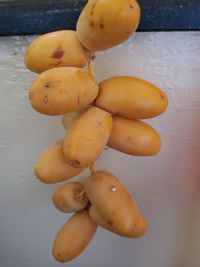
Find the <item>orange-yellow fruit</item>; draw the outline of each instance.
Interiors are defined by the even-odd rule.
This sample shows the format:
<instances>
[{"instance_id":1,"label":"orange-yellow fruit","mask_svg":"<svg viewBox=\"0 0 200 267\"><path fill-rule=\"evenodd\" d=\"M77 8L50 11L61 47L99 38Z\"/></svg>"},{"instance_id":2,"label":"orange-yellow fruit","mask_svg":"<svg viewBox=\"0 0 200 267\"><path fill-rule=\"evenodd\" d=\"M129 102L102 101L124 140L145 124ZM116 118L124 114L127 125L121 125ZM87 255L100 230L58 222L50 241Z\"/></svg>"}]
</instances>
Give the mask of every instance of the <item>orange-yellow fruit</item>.
<instances>
[{"instance_id":1,"label":"orange-yellow fruit","mask_svg":"<svg viewBox=\"0 0 200 267\"><path fill-rule=\"evenodd\" d=\"M62 212L68 213L73 212L81 211L82 210L86 207L88 203L88 199L87 196L85 192L85 188L83 184L76 182L69 182L62 185L55 190L52 197L52 201L55 207Z\"/></svg>"},{"instance_id":2,"label":"orange-yellow fruit","mask_svg":"<svg viewBox=\"0 0 200 267\"><path fill-rule=\"evenodd\" d=\"M161 145L161 139L159 135L156 130L146 123L141 121L124 118L117 116L113 116L113 126L108 142L108 146L114 149L130 155L139 156L151 156L156 154L160 151Z\"/></svg>"},{"instance_id":3,"label":"orange-yellow fruit","mask_svg":"<svg viewBox=\"0 0 200 267\"><path fill-rule=\"evenodd\" d=\"M76 168L86 167L92 164L96 161L103 151L107 143L112 127L113 123L111 115L107 112L99 108L95 107L90 107L79 114L78 116L71 125L68 130L64 140L64 153L66 161L72 166Z\"/></svg>"},{"instance_id":4,"label":"orange-yellow fruit","mask_svg":"<svg viewBox=\"0 0 200 267\"><path fill-rule=\"evenodd\" d=\"M84 8L78 20L77 25L77 34L80 41L88 50L93 51L98 51L107 49L119 44L123 42L129 38L136 30L138 26L140 19L140 8L138 4L135 0L105 0L101 1L95 0L89 0L87 4Z\"/></svg>"},{"instance_id":5,"label":"orange-yellow fruit","mask_svg":"<svg viewBox=\"0 0 200 267\"><path fill-rule=\"evenodd\" d=\"M66 30L57 31L45 34L39 37L32 42L28 47L25 56L25 64L27 68L34 72L39 73L52 68L69 66L70 67L80 67L80 68L84 67L88 60L88 56L89 54L87 50L83 47L77 37L76 31Z\"/></svg>"},{"instance_id":6,"label":"orange-yellow fruit","mask_svg":"<svg viewBox=\"0 0 200 267\"><path fill-rule=\"evenodd\" d=\"M144 80L138 78L127 76L116 76L103 81L99 85L99 93L97 98L95 102L95 105L115 115L116 115L132 119L145 119L154 117L159 115L163 113L167 109L168 103L168 99L165 93L161 89L154 85Z\"/></svg>"},{"instance_id":7,"label":"orange-yellow fruit","mask_svg":"<svg viewBox=\"0 0 200 267\"><path fill-rule=\"evenodd\" d=\"M49 115L62 115L68 112L74 111L81 108L87 107L90 103L94 101L98 93L98 86L95 77L89 72L79 68L71 67L63 67L61 68L56 68L48 70L40 74L33 82L29 89L29 96L30 102L33 108L37 111L44 114Z\"/></svg>"},{"instance_id":8,"label":"orange-yellow fruit","mask_svg":"<svg viewBox=\"0 0 200 267\"><path fill-rule=\"evenodd\" d=\"M105 171L98 171L89 177L85 184L86 193L92 205L98 213L104 222L113 228L117 232L125 236L130 236L133 232L138 222L139 214L138 209L135 202L127 190L121 182L113 175Z\"/></svg>"},{"instance_id":9,"label":"orange-yellow fruit","mask_svg":"<svg viewBox=\"0 0 200 267\"><path fill-rule=\"evenodd\" d=\"M110 225L103 220L93 206L91 206L91 208L89 210L89 214L92 219L95 223L96 224L107 230L119 235L126 237L133 238L137 238L141 237L146 233L148 226L147 220L146 220L142 214L139 214L137 223L132 233L131 231L128 235L124 235L124 233L119 231L117 231Z\"/></svg>"},{"instance_id":10,"label":"orange-yellow fruit","mask_svg":"<svg viewBox=\"0 0 200 267\"><path fill-rule=\"evenodd\" d=\"M63 140L61 140L52 145L51 145L43 151L36 163L34 170L37 177L40 181L47 184L51 184L67 180L77 175L83 171L85 169L81 168L74 168L68 164L66 162L64 158L63 147Z\"/></svg>"},{"instance_id":11,"label":"orange-yellow fruit","mask_svg":"<svg viewBox=\"0 0 200 267\"><path fill-rule=\"evenodd\" d=\"M81 254L88 245L93 237L96 231L97 226L95 224L90 217L88 213L89 212L85 210L76 213L67 221L59 231L57 234L53 244L52 253L55 259L60 262L62 263L67 262L73 259Z\"/></svg>"}]
</instances>

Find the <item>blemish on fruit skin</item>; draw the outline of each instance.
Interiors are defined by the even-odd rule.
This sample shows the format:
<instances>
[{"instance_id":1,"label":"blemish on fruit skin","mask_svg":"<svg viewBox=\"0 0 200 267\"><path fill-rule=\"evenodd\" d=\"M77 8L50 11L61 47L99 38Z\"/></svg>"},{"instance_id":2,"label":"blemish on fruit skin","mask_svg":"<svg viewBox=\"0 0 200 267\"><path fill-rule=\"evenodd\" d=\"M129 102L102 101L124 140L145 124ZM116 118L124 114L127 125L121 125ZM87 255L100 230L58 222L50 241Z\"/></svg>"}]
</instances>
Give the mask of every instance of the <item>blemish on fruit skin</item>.
<instances>
[{"instance_id":1,"label":"blemish on fruit skin","mask_svg":"<svg viewBox=\"0 0 200 267\"><path fill-rule=\"evenodd\" d=\"M48 101L48 95L45 95L44 99L43 100L44 103L46 104Z\"/></svg>"},{"instance_id":2,"label":"blemish on fruit skin","mask_svg":"<svg viewBox=\"0 0 200 267\"><path fill-rule=\"evenodd\" d=\"M130 136L126 138L127 143L129 143L133 140L132 139Z\"/></svg>"},{"instance_id":3,"label":"blemish on fruit skin","mask_svg":"<svg viewBox=\"0 0 200 267\"><path fill-rule=\"evenodd\" d=\"M45 88L49 88L50 86L50 84L49 83L45 83Z\"/></svg>"},{"instance_id":4,"label":"blemish on fruit skin","mask_svg":"<svg viewBox=\"0 0 200 267\"><path fill-rule=\"evenodd\" d=\"M101 29L105 28L104 24L100 23L99 26Z\"/></svg>"},{"instance_id":5,"label":"blemish on fruit skin","mask_svg":"<svg viewBox=\"0 0 200 267\"><path fill-rule=\"evenodd\" d=\"M107 221L108 225L113 226L114 222L111 220L109 220Z\"/></svg>"},{"instance_id":6,"label":"blemish on fruit skin","mask_svg":"<svg viewBox=\"0 0 200 267\"><path fill-rule=\"evenodd\" d=\"M93 5L90 13L91 15L91 17L94 13L95 7L97 3L97 0L96 0Z\"/></svg>"},{"instance_id":7,"label":"blemish on fruit skin","mask_svg":"<svg viewBox=\"0 0 200 267\"><path fill-rule=\"evenodd\" d=\"M164 100L165 99L164 95L161 95L161 99Z\"/></svg>"},{"instance_id":8,"label":"blemish on fruit skin","mask_svg":"<svg viewBox=\"0 0 200 267\"><path fill-rule=\"evenodd\" d=\"M113 192L117 192L117 187L115 186L111 186L110 185L109 190Z\"/></svg>"},{"instance_id":9,"label":"blemish on fruit skin","mask_svg":"<svg viewBox=\"0 0 200 267\"><path fill-rule=\"evenodd\" d=\"M52 56L52 58L57 58L58 59L62 57L63 57L64 53L64 51L62 50L58 50L54 52Z\"/></svg>"},{"instance_id":10,"label":"blemish on fruit skin","mask_svg":"<svg viewBox=\"0 0 200 267\"><path fill-rule=\"evenodd\" d=\"M91 20L90 27L93 28L95 24L93 20L92 22Z\"/></svg>"},{"instance_id":11,"label":"blemish on fruit skin","mask_svg":"<svg viewBox=\"0 0 200 267\"><path fill-rule=\"evenodd\" d=\"M133 9L133 5L130 4L130 8Z\"/></svg>"}]
</instances>

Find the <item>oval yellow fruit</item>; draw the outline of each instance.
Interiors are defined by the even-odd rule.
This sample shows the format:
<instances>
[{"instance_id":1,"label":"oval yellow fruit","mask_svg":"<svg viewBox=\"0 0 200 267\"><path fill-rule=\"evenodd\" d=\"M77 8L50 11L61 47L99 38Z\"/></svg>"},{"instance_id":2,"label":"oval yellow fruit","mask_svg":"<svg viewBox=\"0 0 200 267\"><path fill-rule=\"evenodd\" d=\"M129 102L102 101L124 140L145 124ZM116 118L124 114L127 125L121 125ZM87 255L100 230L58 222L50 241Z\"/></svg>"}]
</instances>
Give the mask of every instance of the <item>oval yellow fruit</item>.
<instances>
[{"instance_id":1,"label":"oval yellow fruit","mask_svg":"<svg viewBox=\"0 0 200 267\"><path fill-rule=\"evenodd\" d=\"M77 25L77 34L80 41L88 50L93 51L98 51L107 49L119 44L123 42L129 38L136 30L138 26L140 19L140 8L138 4L135 0L107 0L101 1L93 0L89 0L87 4L83 10L78 20Z\"/></svg>"},{"instance_id":2,"label":"oval yellow fruit","mask_svg":"<svg viewBox=\"0 0 200 267\"><path fill-rule=\"evenodd\" d=\"M76 182L69 182L62 185L55 190L52 197L52 201L55 207L62 212L68 213L73 212L77 212L82 210L87 206L88 200L87 196L85 192L85 188L83 184Z\"/></svg>"},{"instance_id":3,"label":"oval yellow fruit","mask_svg":"<svg viewBox=\"0 0 200 267\"><path fill-rule=\"evenodd\" d=\"M107 143L112 127L113 123L111 115L107 112L99 108L95 107L90 107L79 114L77 118L70 126L64 139L64 153L66 161L72 166L76 168L77 167L86 167L92 164L96 161L103 151Z\"/></svg>"},{"instance_id":4,"label":"oval yellow fruit","mask_svg":"<svg viewBox=\"0 0 200 267\"><path fill-rule=\"evenodd\" d=\"M34 72L39 73L51 68L68 66L71 67L84 67L88 60L89 53L81 44L77 36L76 31L66 30L57 31L45 34L39 37L32 42L28 47L25 56L25 64L27 68Z\"/></svg>"},{"instance_id":5,"label":"oval yellow fruit","mask_svg":"<svg viewBox=\"0 0 200 267\"><path fill-rule=\"evenodd\" d=\"M131 235L136 227L138 220L139 213L135 202L127 190L121 182L115 176L108 172L104 171L98 171L90 176L86 183L85 182L86 193L92 205L105 223L112 227L114 230L122 235L127 236Z\"/></svg>"},{"instance_id":6,"label":"oval yellow fruit","mask_svg":"<svg viewBox=\"0 0 200 267\"><path fill-rule=\"evenodd\" d=\"M95 78L90 72L83 70L79 68L71 67L63 67L61 68L56 68L48 70L39 75L33 82L29 89L29 96L30 102L33 108L37 111L44 114L49 115L62 115L80 108L84 108L94 101L98 93L98 86Z\"/></svg>"},{"instance_id":7,"label":"oval yellow fruit","mask_svg":"<svg viewBox=\"0 0 200 267\"><path fill-rule=\"evenodd\" d=\"M127 76L116 76L103 81L99 85L99 93L97 98L95 102L95 105L113 114L132 119L145 119L154 117L159 115L163 113L167 109L168 103L168 99L165 93L161 89L154 85L144 80L138 78Z\"/></svg>"},{"instance_id":8,"label":"oval yellow fruit","mask_svg":"<svg viewBox=\"0 0 200 267\"><path fill-rule=\"evenodd\" d=\"M52 253L55 259L60 262L62 263L67 262L73 259L81 254L88 245L92 239L96 231L97 226L95 224L90 217L87 210L86 212L85 210L76 213L66 222L57 234L53 244Z\"/></svg>"},{"instance_id":9,"label":"oval yellow fruit","mask_svg":"<svg viewBox=\"0 0 200 267\"><path fill-rule=\"evenodd\" d=\"M89 214L92 219L94 222L94 223L103 228L114 233L125 237L132 238L137 238L141 237L146 233L148 226L147 220L146 220L142 214L139 214L138 216L138 220L134 230L127 235L124 235L124 233L119 231L116 231L112 226L105 222L94 208L92 205L91 208L89 210Z\"/></svg>"},{"instance_id":10,"label":"oval yellow fruit","mask_svg":"<svg viewBox=\"0 0 200 267\"><path fill-rule=\"evenodd\" d=\"M112 148L119 151L130 155L137 156L152 156L156 154L160 151L161 145L161 139L159 135L156 130L146 123L138 120L133 120L117 116L113 116L113 127L107 145Z\"/></svg>"},{"instance_id":11,"label":"oval yellow fruit","mask_svg":"<svg viewBox=\"0 0 200 267\"><path fill-rule=\"evenodd\" d=\"M77 175L83 171L85 169L81 168L74 168L67 164L64 158L63 147L63 140L61 140L52 145L51 145L46 149L43 151L36 163L35 166L34 170L37 177L40 181L47 184L51 184L56 183L67 180Z\"/></svg>"}]
</instances>

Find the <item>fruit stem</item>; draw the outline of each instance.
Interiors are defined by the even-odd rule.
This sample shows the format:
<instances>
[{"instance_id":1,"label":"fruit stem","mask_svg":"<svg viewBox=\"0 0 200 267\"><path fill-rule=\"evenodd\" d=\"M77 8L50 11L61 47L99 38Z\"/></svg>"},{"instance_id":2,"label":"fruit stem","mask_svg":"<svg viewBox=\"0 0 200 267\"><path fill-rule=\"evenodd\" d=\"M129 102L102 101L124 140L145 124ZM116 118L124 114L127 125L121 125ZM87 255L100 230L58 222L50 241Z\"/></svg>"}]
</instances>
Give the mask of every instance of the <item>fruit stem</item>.
<instances>
[{"instance_id":1,"label":"fruit stem","mask_svg":"<svg viewBox=\"0 0 200 267\"><path fill-rule=\"evenodd\" d=\"M85 195L86 191L84 188L77 196L77 198L81 198L83 195L84 193Z\"/></svg>"},{"instance_id":2,"label":"fruit stem","mask_svg":"<svg viewBox=\"0 0 200 267\"><path fill-rule=\"evenodd\" d=\"M90 165L90 169L92 175L93 174L96 172L96 163L94 161L94 163Z\"/></svg>"},{"instance_id":3,"label":"fruit stem","mask_svg":"<svg viewBox=\"0 0 200 267\"><path fill-rule=\"evenodd\" d=\"M94 53L90 53L88 63L88 71L93 74L94 74L94 64L95 54Z\"/></svg>"}]
</instances>

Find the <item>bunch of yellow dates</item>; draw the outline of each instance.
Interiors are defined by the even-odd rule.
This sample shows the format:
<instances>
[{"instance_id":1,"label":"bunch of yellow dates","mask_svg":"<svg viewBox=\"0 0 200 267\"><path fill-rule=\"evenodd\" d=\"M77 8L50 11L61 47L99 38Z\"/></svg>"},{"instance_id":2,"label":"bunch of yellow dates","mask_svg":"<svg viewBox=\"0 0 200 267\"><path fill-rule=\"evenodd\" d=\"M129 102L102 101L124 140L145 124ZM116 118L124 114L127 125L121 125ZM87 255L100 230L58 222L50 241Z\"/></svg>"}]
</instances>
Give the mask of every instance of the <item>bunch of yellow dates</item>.
<instances>
[{"instance_id":1,"label":"bunch of yellow dates","mask_svg":"<svg viewBox=\"0 0 200 267\"><path fill-rule=\"evenodd\" d=\"M33 41L27 49L25 57L25 63L28 69L39 74L30 87L29 92L30 103L35 110L45 115L63 115L62 120L64 126L67 130L65 137L47 148L40 156L35 166L35 175L44 183L51 184L67 180L77 175L87 168L91 169L91 174L85 183L75 182L65 183L55 190L52 199L56 208L65 213L75 213L59 231L53 244L52 254L60 262L66 262L78 256L86 247L94 235L98 225L123 237L136 238L143 236L147 229L147 221L140 212L134 200L122 183L113 175L106 171L96 171L94 165L106 146L127 154L135 156L152 156L159 152L161 145L161 140L155 129L141 120L158 116L166 110L168 102L167 97L157 86L136 77L124 76L112 77L97 84L93 71L93 58L95 52L105 50L121 43L128 39L137 29L140 18L140 8L136 0L89 0L78 19L76 31L64 30L46 34Z\"/></svg>"}]
</instances>

